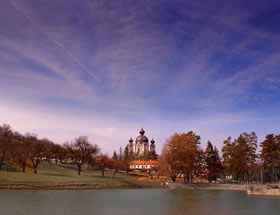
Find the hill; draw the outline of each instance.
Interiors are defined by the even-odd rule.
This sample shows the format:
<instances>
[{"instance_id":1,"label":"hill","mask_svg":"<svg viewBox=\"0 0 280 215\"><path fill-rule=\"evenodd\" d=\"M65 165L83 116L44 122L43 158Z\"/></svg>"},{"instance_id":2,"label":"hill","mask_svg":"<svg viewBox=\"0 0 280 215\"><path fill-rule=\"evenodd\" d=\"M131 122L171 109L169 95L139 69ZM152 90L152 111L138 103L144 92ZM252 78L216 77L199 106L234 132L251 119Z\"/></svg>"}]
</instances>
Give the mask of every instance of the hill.
<instances>
[{"instance_id":1,"label":"hill","mask_svg":"<svg viewBox=\"0 0 280 215\"><path fill-rule=\"evenodd\" d=\"M96 170L91 167L85 167L82 172L81 176L78 176L76 166L72 165L63 165L61 164L57 165L52 163L44 162L39 167L38 174L33 174L31 170L24 173L18 172L20 171L16 169L8 171L0 171L0 189L30 189L63 190L88 189L114 189L137 188L152 188L159 187L161 183L154 181L150 180L148 177L144 177L128 175L124 173L117 173L115 178L116 179L112 180L113 171L107 170L105 173L105 177L101 177L101 171Z\"/></svg>"}]
</instances>

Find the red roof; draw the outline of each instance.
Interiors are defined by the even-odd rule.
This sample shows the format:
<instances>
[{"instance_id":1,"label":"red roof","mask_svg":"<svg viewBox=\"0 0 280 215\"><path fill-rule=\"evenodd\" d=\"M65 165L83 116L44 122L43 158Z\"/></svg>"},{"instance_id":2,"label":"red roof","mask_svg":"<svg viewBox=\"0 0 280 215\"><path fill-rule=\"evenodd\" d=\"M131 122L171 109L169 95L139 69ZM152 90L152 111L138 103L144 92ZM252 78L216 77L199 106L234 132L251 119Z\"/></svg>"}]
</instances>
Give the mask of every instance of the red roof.
<instances>
[{"instance_id":1,"label":"red roof","mask_svg":"<svg viewBox=\"0 0 280 215\"><path fill-rule=\"evenodd\" d=\"M159 163L159 162L155 160L147 161L135 161L137 160L133 161L129 164L134 165L158 165Z\"/></svg>"}]
</instances>

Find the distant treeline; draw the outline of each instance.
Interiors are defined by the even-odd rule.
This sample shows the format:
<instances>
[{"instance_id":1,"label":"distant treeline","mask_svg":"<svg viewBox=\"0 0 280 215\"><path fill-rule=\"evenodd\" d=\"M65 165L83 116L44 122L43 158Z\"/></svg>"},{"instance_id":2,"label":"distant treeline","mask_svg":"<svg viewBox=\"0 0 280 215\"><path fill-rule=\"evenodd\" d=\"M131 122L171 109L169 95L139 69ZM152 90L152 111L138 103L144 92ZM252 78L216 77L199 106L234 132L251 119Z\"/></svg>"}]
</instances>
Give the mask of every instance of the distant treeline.
<instances>
[{"instance_id":1,"label":"distant treeline","mask_svg":"<svg viewBox=\"0 0 280 215\"><path fill-rule=\"evenodd\" d=\"M196 180L205 178L211 181L215 181L218 179L224 182L278 182L280 165L280 135L268 134L263 142L260 143L260 154L257 153L258 144L257 139L257 135L253 132L249 134L244 132L235 139L228 137L223 143L221 156L217 148L209 141L207 142L207 146L204 151L200 146L200 136L199 136L192 132L177 134L172 135L166 142L163 148L160 158L160 173L170 177L174 182L178 176L183 177L185 182L192 182L195 178Z\"/></svg>"},{"instance_id":2,"label":"distant treeline","mask_svg":"<svg viewBox=\"0 0 280 215\"><path fill-rule=\"evenodd\" d=\"M96 167L101 170L102 176L104 176L105 169L110 169L114 171L113 178L114 180L115 174L119 171L126 171L128 174L130 162L135 158L128 152L127 146L125 149L123 154L121 147L118 155L115 151L112 158L110 158L106 155L100 153L100 149L96 144L94 145L90 143L87 137L81 136L70 142L67 142L62 145L57 144L46 138L39 139L36 134L31 133L27 133L24 135L16 131L12 130L11 126L7 124L3 124L0 128L0 170L7 170L12 167L20 168L23 173L26 172L26 167L31 167L36 175L39 167L39 166L42 161L54 162L56 164L75 164L77 167L78 175L80 175L84 164L86 163L91 166ZM156 156L153 154L149 155L148 156Z\"/></svg>"},{"instance_id":3,"label":"distant treeline","mask_svg":"<svg viewBox=\"0 0 280 215\"><path fill-rule=\"evenodd\" d=\"M160 156L153 154L145 154L141 159L158 159L160 164L149 172L151 174L156 172L158 176L163 175L175 182L178 177L183 178L185 183L206 179L210 181L233 182L278 182L280 174L280 135L268 134L263 142L258 145L257 136L254 132L250 133L241 133L235 140L229 137L224 141L220 155L217 148L208 140L206 150L202 149L200 145L200 136L190 131L189 133L174 134L168 138L163 148ZM28 133L24 135L12 130L11 126L5 124L0 127L0 170L7 169L13 166L21 169L22 173L26 171L26 166L31 167L36 175L40 163L44 160L58 164L71 163L77 165L78 174L81 174L82 168L85 163L100 168L103 177L105 169L110 169L114 171L113 178L119 170L130 172L130 162L136 158L133 153L129 153L127 146L123 152L121 147L118 154L114 151L112 158L100 153L100 148L96 145L91 144L86 136L81 136L70 142L66 142L64 145L57 144L48 139L39 139L36 134Z\"/></svg>"},{"instance_id":4,"label":"distant treeline","mask_svg":"<svg viewBox=\"0 0 280 215\"><path fill-rule=\"evenodd\" d=\"M23 173L25 172L27 166L31 166L35 175L42 160L51 161L57 163L75 163L77 166L79 176L82 169L83 164L87 162L93 162L94 156L98 154L99 150L98 145L93 145L89 143L88 138L83 136L79 137L70 143L66 142L64 145L60 145L53 142L46 138L42 139L38 139L37 134L27 133L24 135L16 131L13 131L10 125L5 124L0 127L0 171L4 166L6 170L12 165L20 168Z\"/></svg>"}]
</instances>

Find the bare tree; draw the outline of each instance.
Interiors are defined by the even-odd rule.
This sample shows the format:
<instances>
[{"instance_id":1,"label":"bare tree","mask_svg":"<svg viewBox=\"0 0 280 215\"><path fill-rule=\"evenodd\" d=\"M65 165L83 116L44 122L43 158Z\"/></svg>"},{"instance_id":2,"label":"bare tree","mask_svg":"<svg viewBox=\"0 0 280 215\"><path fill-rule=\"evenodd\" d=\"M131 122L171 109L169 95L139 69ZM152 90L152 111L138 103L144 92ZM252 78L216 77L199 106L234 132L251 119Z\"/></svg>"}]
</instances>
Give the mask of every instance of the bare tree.
<instances>
[{"instance_id":1,"label":"bare tree","mask_svg":"<svg viewBox=\"0 0 280 215\"><path fill-rule=\"evenodd\" d=\"M19 165L23 173L25 172L26 164L28 159L29 153L29 147L28 143L23 135L18 132L16 132L15 131L12 145L13 145L12 155L12 159L14 162L15 163Z\"/></svg>"},{"instance_id":2,"label":"bare tree","mask_svg":"<svg viewBox=\"0 0 280 215\"><path fill-rule=\"evenodd\" d=\"M109 160L107 155L102 154L97 158L95 160L96 164L97 164L101 171L102 175L103 178L105 176L104 171L105 173L105 168L108 167L109 167L109 163L108 160Z\"/></svg>"},{"instance_id":3,"label":"bare tree","mask_svg":"<svg viewBox=\"0 0 280 215\"><path fill-rule=\"evenodd\" d=\"M112 177L112 180L116 179L115 178L116 173L121 169L123 168L123 161L121 160L110 159L109 162L109 164L110 168L114 170Z\"/></svg>"},{"instance_id":4,"label":"bare tree","mask_svg":"<svg viewBox=\"0 0 280 215\"><path fill-rule=\"evenodd\" d=\"M50 152L50 158L55 159L55 162L57 166L58 162L63 163L65 158L66 158L67 152L67 150L65 148L58 144L53 143L49 148Z\"/></svg>"},{"instance_id":5,"label":"bare tree","mask_svg":"<svg viewBox=\"0 0 280 215\"><path fill-rule=\"evenodd\" d=\"M7 162L7 161L9 157L10 147L13 134L13 132L10 125L6 124L2 124L4 125L0 126L0 170L1 170L4 163Z\"/></svg>"},{"instance_id":6,"label":"bare tree","mask_svg":"<svg viewBox=\"0 0 280 215\"><path fill-rule=\"evenodd\" d=\"M27 134L26 136L26 140L29 144L29 151L30 149L29 157L32 163L33 170L34 174L37 174L38 167L44 156L47 155L47 144L51 142L49 140L45 138L46 139L39 140L37 139L37 135L33 134Z\"/></svg>"},{"instance_id":7,"label":"bare tree","mask_svg":"<svg viewBox=\"0 0 280 215\"><path fill-rule=\"evenodd\" d=\"M116 179L115 178L116 173L119 171L120 168L121 170L122 164L121 165L122 162L119 158L118 154L117 154L115 150L112 157L112 159L107 160L109 161L108 163L110 168L114 170L112 177L112 180Z\"/></svg>"},{"instance_id":8,"label":"bare tree","mask_svg":"<svg viewBox=\"0 0 280 215\"><path fill-rule=\"evenodd\" d=\"M89 142L88 137L84 136L80 136L72 142L71 143L67 143L64 145L68 151L70 156L78 167L78 175L82 174L81 173L83 164L91 159L92 156L97 154L99 151L99 149L97 145L93 145Z\"/></svg>"}]
</instances>

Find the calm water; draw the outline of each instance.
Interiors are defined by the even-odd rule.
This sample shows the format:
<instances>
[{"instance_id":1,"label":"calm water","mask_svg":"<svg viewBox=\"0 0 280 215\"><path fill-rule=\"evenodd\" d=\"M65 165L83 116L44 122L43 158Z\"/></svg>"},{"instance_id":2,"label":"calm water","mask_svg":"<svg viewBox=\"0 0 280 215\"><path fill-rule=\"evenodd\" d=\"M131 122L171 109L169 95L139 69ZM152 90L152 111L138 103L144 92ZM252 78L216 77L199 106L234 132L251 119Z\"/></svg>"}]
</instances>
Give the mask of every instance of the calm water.
<instances>
[{"instance_id":1,"label":"calm water","mask_svg":"<svg viewBox=\"0 0 280 215\"><path fill-rule=\"evenodd\" d=\"M178 215L185 214L192 215L205 214L209 215L213 214L226 215L280 215L280 197L249 196L245 193L237 191L190 190L142 190L106 190L84 191L6 191L0 190L0 214L3 215L104 215L120 215L133 214L138 215L143 214Z\"/></svg>"}]
</instances>

